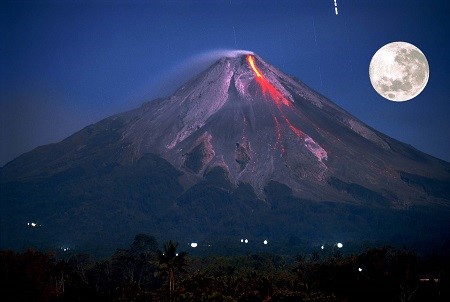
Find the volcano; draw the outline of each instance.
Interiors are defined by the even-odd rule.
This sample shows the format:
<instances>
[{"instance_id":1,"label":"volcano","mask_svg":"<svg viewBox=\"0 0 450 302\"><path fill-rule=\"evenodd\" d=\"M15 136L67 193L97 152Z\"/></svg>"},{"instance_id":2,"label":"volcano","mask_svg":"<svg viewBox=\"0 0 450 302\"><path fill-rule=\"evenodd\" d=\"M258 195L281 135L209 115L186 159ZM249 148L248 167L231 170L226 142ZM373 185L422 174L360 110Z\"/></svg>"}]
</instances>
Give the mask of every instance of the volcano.
<instances>
[{"instance_id":1,"label":"volcano","mask_svg":"<svg viewBox=\"0 0 450 302\"><path fill-rule=\"evenodd\" d=\"M450 188L450 164L430 156L369 127L323 96L269 64L255 53L243 52L222 58L196 77L182 85L172 96L144 103L140 108L110 117L87 127L58 143L40 147L17 158L1 168L2 232L2 245L16 247L38 244L46 246L104 244L114 244L139 232L145 232L182 239L231 238L243 235L280 237L280 242L305 242L316 243L341 238L352 240L364 238L394 240L415 238L412 230L426 234L436 240L448 239ZM31 228L26 224L33 221L39 226Z\"/></svg>"}]
</instances>

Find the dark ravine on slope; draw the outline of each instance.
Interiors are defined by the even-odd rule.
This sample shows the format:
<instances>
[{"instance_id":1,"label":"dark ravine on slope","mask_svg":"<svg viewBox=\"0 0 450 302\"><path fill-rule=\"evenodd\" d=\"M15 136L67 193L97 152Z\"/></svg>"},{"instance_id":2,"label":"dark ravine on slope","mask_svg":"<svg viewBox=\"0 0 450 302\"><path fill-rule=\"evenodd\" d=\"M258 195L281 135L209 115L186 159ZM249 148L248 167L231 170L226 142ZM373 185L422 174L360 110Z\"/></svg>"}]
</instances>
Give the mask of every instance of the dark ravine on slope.
<instances>
[{"instance_id":1,"label":"dark ravine on slope","mask_svg":"<svg viewBox=\"0 0 450 302\"><path fill-rule=\"evenodd\" d=\"M1 168L1 247L21 248L26 246L51 247L64 246L111 248L127 242L137 233L151 233L162 239L176 238L184 244L192 241L237 240L243 236L255 238L269 238L271 242L317 244L334 241L381 240L387 242L433 242L437 244L449 239L450 164L421 152L372 129L324 97L270 65L255 54L240 54L221 59L195 78L187 82L168 98L147 102L137 109L110 117L87 127L58 143L40 147L17 158ZM29 227L27 222L37 222L39 227Z\"/></svg>"}]
</instances>

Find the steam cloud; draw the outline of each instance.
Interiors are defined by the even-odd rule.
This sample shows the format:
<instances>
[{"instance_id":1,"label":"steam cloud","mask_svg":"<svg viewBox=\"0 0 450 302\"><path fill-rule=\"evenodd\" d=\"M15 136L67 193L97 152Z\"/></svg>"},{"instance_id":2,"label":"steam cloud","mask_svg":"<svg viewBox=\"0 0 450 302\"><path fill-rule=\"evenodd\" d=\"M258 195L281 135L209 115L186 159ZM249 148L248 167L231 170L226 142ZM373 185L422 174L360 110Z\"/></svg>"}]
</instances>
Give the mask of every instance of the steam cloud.
<instances>
[{"instance_id":1,"label":"steam cloud","mask_svg":"<svg viewBox=\"0 0 450 302\"><path fill-rule=\"evenodd\" d=\"M152 84L149 92L147 86L145 94L137 97L140 98L140 102L158 97L165 97L171 94L185 82L207 68L220 58L225 57L236 57L240 55L253 54L255 53L247 50L225 49L216 49L208 51L190 57L183 61L176 64L166 72L160 76L159 80Z\"/></svg>"}]
</instances>

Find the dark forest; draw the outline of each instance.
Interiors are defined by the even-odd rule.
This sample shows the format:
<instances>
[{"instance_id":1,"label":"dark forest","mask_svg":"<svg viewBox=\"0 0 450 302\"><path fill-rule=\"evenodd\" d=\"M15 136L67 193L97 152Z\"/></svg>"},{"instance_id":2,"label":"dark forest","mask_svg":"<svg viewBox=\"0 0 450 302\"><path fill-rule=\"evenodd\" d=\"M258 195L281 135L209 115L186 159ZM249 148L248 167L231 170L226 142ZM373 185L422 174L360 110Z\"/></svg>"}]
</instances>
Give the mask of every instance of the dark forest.
<instances>
[{"instance_id":1,"label":"dark forest","mask_svg":"<svg viewBox=\"0 0 450 302\"><path fill-rule=\"evenodd\" d=\"M344 255L338 248L330 248L326 251L318 249L309 253L293 255L256 254L213 256L192 256L181 250L176 242L168 241L159 249L156 239L150 235L138 234L127 249L118 249L110 256L104 259L95 259L84 253L60 252L45 252L29 249L20 253L8 250L0 251L2 301L9 301L402 301L448 301L450 285L450 258L446 255L432 254L421 256L410 250L391 247L368 248L361 253Z\"/></svg>"}]
</instances>

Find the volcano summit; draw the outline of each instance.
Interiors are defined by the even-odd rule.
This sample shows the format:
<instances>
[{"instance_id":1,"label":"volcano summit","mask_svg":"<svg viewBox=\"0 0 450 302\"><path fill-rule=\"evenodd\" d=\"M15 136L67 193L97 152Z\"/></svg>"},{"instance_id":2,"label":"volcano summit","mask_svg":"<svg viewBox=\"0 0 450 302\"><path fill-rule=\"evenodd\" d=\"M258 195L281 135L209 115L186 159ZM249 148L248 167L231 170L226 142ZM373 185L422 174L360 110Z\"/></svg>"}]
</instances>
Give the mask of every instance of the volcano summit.
<instances>
[{"instance_id":1,"label":"volcano summit","mask_svg":"<svg viewBox=\"0 0 450 302\"><path fill-rule=\"evenodd\" d=\"M153 100L132 111L116 115L89 126L59 143L40 147L15 159L1 169L2 243L7 246L34 244L52 245L65 240L75 245L92 244L102 238L106 245L139 232L145 232L178 238L231 238L246 233L255 236L271 236L292 242L292 238L300 238L305 242L316 243L337 238L356 240L363 238L407 241L412 235L405 231L428 229L426 241L448 239L448 227L450 191L450 164L423 153L369 127L318 93L272 66L255 54L246 53L228 57L223 57L199 75L182 86L169 98ZM38 231L25 229L27 221L38 221L42 228Z\"/></svg>"}]
</instances>

